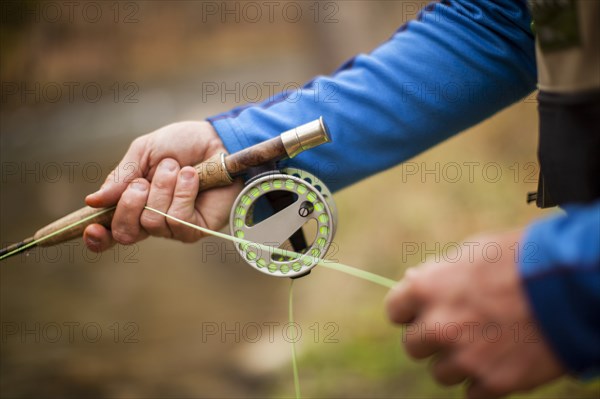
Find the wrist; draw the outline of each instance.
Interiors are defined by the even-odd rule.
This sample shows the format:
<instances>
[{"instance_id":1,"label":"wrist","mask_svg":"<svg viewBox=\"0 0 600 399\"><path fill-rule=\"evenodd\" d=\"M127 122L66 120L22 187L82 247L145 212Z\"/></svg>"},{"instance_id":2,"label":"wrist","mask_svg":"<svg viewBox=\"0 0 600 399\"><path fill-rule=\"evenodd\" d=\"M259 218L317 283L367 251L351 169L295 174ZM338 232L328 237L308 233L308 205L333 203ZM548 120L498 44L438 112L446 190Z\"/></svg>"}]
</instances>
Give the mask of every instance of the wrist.
<instances>
[{"instance_id":1,"label":"wrist","mask_svg":"<svg viewBox=\"0 0 600 399\"><path fill-rule=\"evenodd\" d=\"M205 152L205 160L217 154L224 153L228 153L225 145L223 141L214 127L210 122L206 121L202 121L198 123L202 124L199 130L200 130L206 151Z\"/></svg>"}]
</instances>

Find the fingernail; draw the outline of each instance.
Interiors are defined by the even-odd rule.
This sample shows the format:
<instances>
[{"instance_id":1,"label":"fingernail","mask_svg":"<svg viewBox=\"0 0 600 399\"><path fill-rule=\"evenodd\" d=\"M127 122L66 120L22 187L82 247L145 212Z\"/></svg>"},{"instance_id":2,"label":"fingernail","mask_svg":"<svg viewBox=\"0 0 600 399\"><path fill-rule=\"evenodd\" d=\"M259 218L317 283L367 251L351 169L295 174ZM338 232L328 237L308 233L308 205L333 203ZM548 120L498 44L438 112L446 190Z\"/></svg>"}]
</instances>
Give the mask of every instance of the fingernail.
<instances>
[{"instance_id":1,"label":"fingernail","mask_svg":"<svg viewBox=\"0 0 600 399\"><path fill-rule=\"evenodd\" d=\"M171 172L175 170L177 166L177 162L171 159L164 159L160 164L160 169Z\"/></svg>"},{"instance_id":2,"label":"fingernail","mask_svg":"<svg viewBox=\"0 0 600 399\"><path fill-rule=\"evenodd\" d=\"M131 187L135 190L143 192L146 191L146 185L138 181L134 181L131 185Z\"/></svg>"},{"instance_id":3,"label":"fingernail","mask_svg":"<svg viewBox=\"0 0 600 399\"><path fill-rule=\"evenodd\" d=\"M86 242L89 247L98 248L100 244L100 240L94 237L88 236L86 240Z\"/></svg>"},{"instance_id":4,"label":"fingernail","mask_svg":"<svg viewBox=\"0 0 600 399\"><path fill-rule=\"evenodd\" d=\"M196 177L196 173L193 171L189 169L184 169L186 170L182 170L180 175L182 180L186 181L190 181L194 179Z\"/></svg>"}]
</instances>

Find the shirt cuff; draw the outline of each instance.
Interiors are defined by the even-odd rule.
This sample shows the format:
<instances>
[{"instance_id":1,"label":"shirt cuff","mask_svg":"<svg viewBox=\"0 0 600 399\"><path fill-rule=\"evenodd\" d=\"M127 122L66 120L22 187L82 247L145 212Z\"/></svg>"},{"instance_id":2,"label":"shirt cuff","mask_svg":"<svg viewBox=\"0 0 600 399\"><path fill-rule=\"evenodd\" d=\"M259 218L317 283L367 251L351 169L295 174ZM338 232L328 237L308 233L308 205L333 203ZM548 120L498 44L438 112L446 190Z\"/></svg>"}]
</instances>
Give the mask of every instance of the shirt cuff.
<instances>
[{"instance_id":1,"label":"shirt cuff","mask_svg":"<svg viewBox=\"0 0 600 399\"><path fill-rule=\"evenodd\" d=\"M600 305L600 261L598 256L600 221L598 204L587 206L582 206L567 215L557 215L537 222L528 227L520 246L519 259L519 270L530 306L544 336L558 358L569 371L584 379L600 375L600 318L596 316Z\"/></svg>"}]
</instances>

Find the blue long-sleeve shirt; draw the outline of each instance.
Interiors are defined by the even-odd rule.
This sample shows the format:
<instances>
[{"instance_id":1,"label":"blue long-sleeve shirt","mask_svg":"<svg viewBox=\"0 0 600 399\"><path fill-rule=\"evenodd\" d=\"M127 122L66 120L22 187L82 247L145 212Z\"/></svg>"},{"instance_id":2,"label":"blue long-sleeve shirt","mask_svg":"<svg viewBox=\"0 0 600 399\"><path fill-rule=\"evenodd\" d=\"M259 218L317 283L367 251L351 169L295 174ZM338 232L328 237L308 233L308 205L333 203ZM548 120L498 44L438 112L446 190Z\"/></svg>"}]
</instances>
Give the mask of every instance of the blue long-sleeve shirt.
<instances>
[{"instance_id":1,"label":"blue long-sleeve shirt","mask_svg":"<svg viewBox=\"0 0 600 399\"><path fill-rule=\"evenodd\" d=\"M318 76L298 91L282 93L264 102L236 108L228 112L209 118L229 151L234 152L264 140L324 115L334 142L308 151L289 161L291 165L315 173L334 191L398 164L488 117L534 90L536 85L534 38L530 29L531 18L525 1L505 0L458 1L452 0L429 5L419 13L415 20L403 25L389 40L368 54L360 54L344 64L332 76ZM577 374L598 374L600 370L600 326L594 314L600 312L600 202L587 206L573 207L566 216L538 221L529 226L524 241L535 243L537 259L534 263L528 248L521 250L520 272L533 310L545 335L564 364Z\"/></svg>"}]
</instances>

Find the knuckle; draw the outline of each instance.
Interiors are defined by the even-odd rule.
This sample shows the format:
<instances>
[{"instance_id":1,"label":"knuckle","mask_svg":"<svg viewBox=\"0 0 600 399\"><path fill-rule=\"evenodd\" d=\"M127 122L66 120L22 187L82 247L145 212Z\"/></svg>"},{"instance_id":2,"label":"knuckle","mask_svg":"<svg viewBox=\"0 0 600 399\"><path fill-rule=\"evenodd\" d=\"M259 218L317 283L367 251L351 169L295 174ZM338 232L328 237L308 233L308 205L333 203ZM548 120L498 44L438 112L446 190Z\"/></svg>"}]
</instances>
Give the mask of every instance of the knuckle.
<instances>
[{"instance_id":1,"label":"knuckle","mask_svg":"<svg viewBox=\"0 0 600 399\"><path fill-rule=\"evenodd\" d=\"M428 287L427 280L422 278L422 274L419 273L409 281L412 291L417 298L423 299L428 297L430 293Z\"/></svg>"},{"instance_id":2,"label":"knuckle","mask_svg":"<svg viewBox=\"0 0 600 399\"><path fill-rule=\"evenodd\" d=\"M421 284L421 271L415 267L412 267L406 270L403 280L409 288L409 289L414 290Z\"/></svg>"},{"instance_id":3,"label":"knuckle","mask_svg":"<svg viewBox=\"0 0 600 399\"><path fill-rule=\"evenodd\" d=\"M162 218L160 218L155 214L145 210L142 214L140 220L142 227L147 230L155 230L163 226L163 223Z\"/></svg>"},{"instance_id":4,"label":"knuckle","mask_svg":"<svg viewBox=\"0 0 600 399\"><path fill-rule=\"evenodd\" d=\"M171 171L174 169L179 167L179 163L176 159L169 157L165 157L167 158L162 159L160 163L160 166L164 166L168 168L165 169L170 169Z\"/></svg>"},{"instance_id":5,"label":"knuckle","mask_svg":"<svg viewBox=\"0 0 600 399\"><path fill-rule=\"evenodd\" d=\"M167 218L167 224L173 231L178 232L175 234L175 238L180 239L181 234L180 232L184 226L182 224L177 221L173 220L169 218L168 220ZM168 214L179 219L183 219L179 217L176 213L169 211Z\"/></svg>"},{"instance_id":6,"label":"knuckle","mask_svg":"<svg viewBox=\"0 0 600 399\"><path fill-rule=\"evenodd\" d=\"M432 376L435 381L442 385L447 386L452 385L451 381L448 378L443 372L432 370Z\"/></svg>"},{"instance_id":7,"label":"knuckle","mask_svg":"<svg viewBox=\"0 0 600 399\"><path fill-rule=\"evenodd\" d=\"M174 199L176 199L182 201L186 201L186 202L195 197L194 193L189 189L185 188L185 189L181 188L174 191Z\"/></svg>"},{"instance_id":8,"label":"knuckle","mask_svg":"<svg viewBox=\"0 0 600 399\"><path fill-rule=\"evenodd\" d=\"M105 180L103 184L103 188L104 187L112 183L116 183L117 181L118 171L117 169L113 169L108 175Z\"/></svg>"},{"instance_id":9,"label":"knuckle","mask_svg":"<svg viewBox=\"0 0 600 399\"><path fill-rule=\"evenodd\" d=\"M175 181L173 178L169 178L169 175L164 175L160 174L162 175L156 177L152 182L152 187L157 190L162 191L173 190Z\"/></svg>"},{"instance_id":10,"label":"knuckle","mask_svg":"<svg viewBox=\"0 0 600 399\"><path fill-rule=\"evenodd\" d=\"M119 201L119 205L120 205L127 209L131 209L136 207L138 203L136 199L131 196L127 195L123 195Z\"/></svg>"},{"instance_id":11,"label":"knuckle","mask_svg":"<svg viewBox=\"0 0 600 399\"><path fill-rule=\"evenodd\" d=\"M445 386L447 386L452 385L448 379L445 376L441 375L435 375L434 373L433 378L438 384Z\"/></svg>"},{"instance_id":12,"label":"knuckle","mask_svg":"<svg viewBox=\"0 0 600 399\"><path fill-rule=\"evenodd\" d=\"M477 376L480 369L478 366L476 358L470 355L461 355L459 352L454 358L454 362L456 363L457 367L464 371L467 375L472 376Z\"/></svg>"},{"instance_id":13,"label":"knuckle","mask_svg":"<svg viewBox=\"0 0 600 399\"><path fill-rule=\"evenodd\" d=\"M421 282L423 279L423 275L427 272L427 268L426 265L422 265L418 267L412 267L407 270L406 275L408 278L409 282L416 284Z\"/></svg>"},{"instance_id":14,"label":"knuckle","mask_svg":"<svg viewBox=\"0 0 600 399\"><path fill-rule=\"evenodd\" d=\"M172 233L172 238L173 238L184 243L193 243L197 241L202 237L201 232L194 230L187 226L177 221L171 219L167 219L167 223L168 227ZM168 214L186 222L190 222L186 217L182 216L178 216L176 213L169 211Z\"/></svg>"},{"instance_id":15,"label":"knuckle","mask_svg":"<svg viewBox=\"0 0 600 399\"><path fill-rule=\"evenodd\" d=\"M394 312L396 304L396 296L394 291L392 291L385 297L384 304L385 308L389 317L391 318L394 314L396 312Z\"/></svg>"},{"instance_id":16,"label":"knuckle","mask_svg":"<svg viewBox=\"0 0 600 399\"><path fill-rule=\"evenodd\" d=\"M481 384L484 390L495 396L498 395L502 395L507 390L507 385L503 379L491 376L488 378L486 378L481 381Z\"/></svg>"},{"instance_id":17,"label":"knuckle","mask_svg":"<svg viewBox=\"0 0 600 399\"><path fill-rule=\"evenodd\" d=\"M167 127L172 130L177 130L185 128L190 122L188 121L179 121L171 123L167 126Z\"/></svg>"},{"instance_id":18,"label":"knuckle","mask_svg":"<svg viewBox=\"0 0 600 399\"><path fill-rule=\"evenodd\" d=\"M120 230L122 229L117 229L112 232L114 240L119 243L123 245L130 245L136 242L136 239L132 235L127 232Z\"/></svg>"},{"instance_id":19,"label":"knuckle","mask_svg":"<svg viewBox=\"0 0 600 399\"><path fill-rule=\"evenodd\" d=\"M453 385L459 382L461 379L457 378L457 374L464 375L464 371L450 358L442 358L433 364L431 368L431 373L434 379L441 384L446 386Z\"/></svg>"},{"instance_id":20,"label":"knuckle","mask_svg":"<svg viewBox=\"0 0 600 399\"><path fill-rule=\"evenodd\" d=\"M144 145L145 140L146 140L145 136L141 136L136 138L131 142L130 147L131 150L137 150L141 149Z\"/></svg>"},{"instance_id":21,"label":"knuckle","mask_svg":"<svg viewBox=\"0 0 600 399\"><path fill-rule=\"evenodd\" d=\"M193 243L197 242L200 238L201 237L197 237L196 234L184 234L178 237L179 241L183 242L184 243Z\"/></svg>"},{"instance_id":22,"label":"knuckle","mask_svg":"<svg viewBox=\"0 0 600 399\"><path fill-rule=\"evenodd\" d=\"M420 333L407 339L404 346L407 353L411 358L416 359L422 359L426 357L423 352L423 343L422 338Z\"/></svg>"},{"instance_id":23,"label":"knuckle","mask_svg":"<svg viewBox=\"0 0 600 399\"><path fill-rule=\"evenodd\" d=\"M169 208L166 212L169 216L183 220L189 223L188 216L192 214L192 210L187 206L183 206L183 204L177 204L174 200ZM173 223L180 226L182 224L175 220L171 219L166 220L170 223Z\"/></svg>"},{"instance_id":24,"label":"knuckle","mask_svg":"<svg viewBox=\"0 0 600 399\"><path fill-rule=\"evenodd\" d=\"M414 345L409 342L408 341L405 345L405 349L407 354L413 359L417 360L422 358L422 356L420 356L420 353L416 345Z\"/></svg>"}]
</instances>

